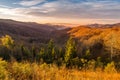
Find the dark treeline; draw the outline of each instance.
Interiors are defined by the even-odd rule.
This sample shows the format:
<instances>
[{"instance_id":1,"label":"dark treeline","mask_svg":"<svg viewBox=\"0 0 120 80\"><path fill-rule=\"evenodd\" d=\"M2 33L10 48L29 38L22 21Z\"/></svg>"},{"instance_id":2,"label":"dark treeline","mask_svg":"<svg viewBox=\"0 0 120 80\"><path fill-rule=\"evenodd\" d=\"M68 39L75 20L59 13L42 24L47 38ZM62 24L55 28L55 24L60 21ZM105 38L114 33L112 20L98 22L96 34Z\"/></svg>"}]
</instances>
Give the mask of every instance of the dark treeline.
<instances>
[{"instance_id":1,"label":"dark treeline","mask_svg":"<svg viewBox=\"0 0 120 80\"><path fill-rule=\"evenodd\" d=\"M18 42L19 44L19 45L8 35L7 35L0 38L0 57L7 61L15 61L13 60L20 62L22 61L35 62L39 64L39 63L56 64L57 66L61 66L65 65L68 68L76 68L80 69L85 68L91 68L91 66L95 69L99 67L103 69L105 68L105 67L108 63L112 63L113 66L113 61L116 69L119 70L120 66L120 62L118 61L116 61L110 57L112 55L104 56L106 57L100 56L94 57L94 54L91 53L94 51L90 49L92 48L87 48L84 50L84 54L79 54L79 50L77 40L76 42L73 38L69 38L66 43L65 43L63 47L59 47L55 45L54 40L51 39L48 43L42 46L41 46L34 44L31 46L27 46L23 44Z\"/></svg>"}]
</instances>

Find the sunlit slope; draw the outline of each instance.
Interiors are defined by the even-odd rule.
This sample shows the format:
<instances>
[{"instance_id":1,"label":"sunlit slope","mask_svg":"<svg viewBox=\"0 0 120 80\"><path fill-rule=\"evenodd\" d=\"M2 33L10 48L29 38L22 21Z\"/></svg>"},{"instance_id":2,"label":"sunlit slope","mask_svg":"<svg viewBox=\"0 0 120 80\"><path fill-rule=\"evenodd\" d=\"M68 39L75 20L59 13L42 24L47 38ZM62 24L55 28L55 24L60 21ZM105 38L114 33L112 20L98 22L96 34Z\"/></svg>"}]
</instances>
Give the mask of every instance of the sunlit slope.
<instances>
[{"instance_id":1,"label":"sunlit slope","mask_svg":"<svg viewBox=\"0 0 120 80\"><path fill-rule=\"evenodd\" d=\"M80 44L79 45L83 47L92 49L92 52L97 54L110 53L111 53L111 49L113 50L113 54L118 55L119 55L120 47L120 26L104 27L106 26L102 27L96 27L92 28L94 27L82 26L78 26L80 27L73 28L70 30L68 32L69 35L75 38L79 41ZM106 51L107 49L107 53Z\"/></svg>"}]
</instances>

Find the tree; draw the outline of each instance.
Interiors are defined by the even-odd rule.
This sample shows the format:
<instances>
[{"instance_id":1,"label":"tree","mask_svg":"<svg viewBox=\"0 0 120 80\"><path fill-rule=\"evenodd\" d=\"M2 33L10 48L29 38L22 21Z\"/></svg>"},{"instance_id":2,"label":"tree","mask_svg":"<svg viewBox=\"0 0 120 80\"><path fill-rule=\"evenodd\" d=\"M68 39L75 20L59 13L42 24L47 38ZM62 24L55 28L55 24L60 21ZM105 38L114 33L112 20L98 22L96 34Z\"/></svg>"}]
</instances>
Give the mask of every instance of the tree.
<instances>
[{"instance_id":1,"label":"tree","mask_svg":"<svg viewBox=\"0 0 120 80\"><path fill-rule=\"evenodd\" d=\"M84 58L89 60L91 56L91 54L90 49L87 49L85 54L84 57Z\"/></svg>"},{"instance_id":2,"label":"tree","mask_svg":"<svg viewBox=\"0 0 120 80\"><path fill-rule=\"evenodd\" d=\"M66 44L65 50L65 54L64 59L67 66L70 65L71 60L76 57L76 48L75 41L71 38L69 38Z\"/></svg>"},{"instance_id":3,"label":"tree","mask_svg":"<svg viewBox=\"0 0 120 80\"><path fill-rule=\"evenodd\" d=\"M1 42L2 45L8 48L12 48L14 44L14 40L8 35L4 35L6 36L2 36L2 38L0 38Z\"/></svg>"},{"instance_id":4,"label":"tree","mask_svg":"<svg viewBox=\"0 0 120 80\"><path fill-rule=\"evenodd\" d=\"M113 61L110 63L108 63L104 70L104 71L108 73L112 73L117 72L115 67L115 63Z\"/></svg>"},{"instance_id":5,"label":"tree","mask_svg":"<svg viewBox=\"0 0 120 80\"><path fill-rule=\"evenodd\" d=\"M46 51L43 52L45 53L42 53L43 60L48 63L52 63L55 57L55 48L54 41L51 39L48 43ZM42 49L42 51L43 51L43 50Z\"/></svg>"},{"instance_id":6,"label":"tree","mask_svg":"<svg viewBox=\"0 0 120 80\"><path fill-rule=\"evenodd\" d=\"M31 54L30 50L26 47L22 45L21 48L23 59L28 60L26 59L30 60L31 56Z\"/></svg>"},{"instance_id":7,"label":"tree","mask_svg":"<svg viewBox=\"0 0 120 80\"><path fill-rule=\"evenodd\" d=\"M3 52L1 53L0 54L1 58L2 57L4 58L2 59L11 60L9 59L13 57L13 52L14 48L13 50L14 46L14 40L10 37L12 36L6 35L4 37L3 35L0 39L1 45L0 47L3 48ZM0 49L0 51L1 51L1 50Z\"/></svg>"},{"instance_id":8,"label":"tree","mask_svg":"<svg viewBox=\"0 0 120 80\"><path fill-rule=\"evenodd\" d=\"M120 47L120 36L119 31L111 30L111 34L110 32L108 36L107 35L108 40L106 42L105 40L106 46L107 46L109 51L110 51L110 58L112 62L113 58L118 56L119 55Z\"/></svg>"},{"instance_id":9,"label":"tree","mask_svg":"<svg viewBox=\"0 0 120 80\"><path fill-rule=\"evenodd\" d=\"M45 60L46 58L45 49L43 48L41 48L39 54L37 56L37 60L40 61L40 59Z\"/></svg>"},{"instance_id":10,"label":"tree","mask_svg":"<svg viewBox=\"0 0 120 80\"><path fill-rule=\"evenodd\" d=\"M36 58L36 49L34 45L33 44L31 52L32 52L31 56L32 54L32 59L35 60Z\"/></svg>"}]
</instances>

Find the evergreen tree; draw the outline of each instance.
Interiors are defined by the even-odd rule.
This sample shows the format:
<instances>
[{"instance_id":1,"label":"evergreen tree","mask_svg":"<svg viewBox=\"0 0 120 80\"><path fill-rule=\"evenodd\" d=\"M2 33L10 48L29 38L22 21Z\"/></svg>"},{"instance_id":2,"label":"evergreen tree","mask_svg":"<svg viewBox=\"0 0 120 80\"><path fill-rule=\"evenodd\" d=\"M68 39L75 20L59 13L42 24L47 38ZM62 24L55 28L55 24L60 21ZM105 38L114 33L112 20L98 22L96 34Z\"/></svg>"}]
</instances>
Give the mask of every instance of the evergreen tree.
<instances>
[{"instance_id":1,"label":"evergreen tree","mask_svg":"<svg viewBox=\"0 0 120 80\"><path fill-rule=\"evenodd\" d=\"M52 63L55 57L55 48L54 41L51 39L48 44L47 47L47 48L44 54L42 54L43 58L44 61L48 63Z\"/></svg>"},{"instance_id":2,"label":"evergreen tree","mask_svg":"<svg viewBox=\"0 0 120 80\"><path fill-rule=\"evenodd\" d=\"M41 48L39 54L37 56L39 60L41 59L45 60L46 58L45 49L43 48Z\"/></svg>"},{"instance_id":3,"label":"evergreen tree","mask_svg":"<svg viewBox=\"0 0 120 80\"><path fill-rule=\"evenodd\" d=\"M26 60L30 60L31 56L31 54L30 50L26 47L22 45L21 48L23 58L22 56L22 58Z\"/></svg>"},{"instance_id":4,"label":"evergreen tree","mask_svg":"<svg viewBox=\"0 0 120 80\"><path fill-rule=\"evenodd\" d=\"M70 65L71 60L76 57L76 48L75 41L71 38L69 38L66 44L66 48L64 49L66 49L64 59L67 66Z\"/></svg>"},{"instance_id":5,"label":"evergreen tree","mask_svg":"<svg viewBox=\"0 0 120 80\"><path fill-rule=\"evenodd\" d=\"M31 50L32 54L30 55L32 55L32 59L35 60L36 58L36 50L34 44L32 47L32 52Z\"/></svg>"}]
</instances>

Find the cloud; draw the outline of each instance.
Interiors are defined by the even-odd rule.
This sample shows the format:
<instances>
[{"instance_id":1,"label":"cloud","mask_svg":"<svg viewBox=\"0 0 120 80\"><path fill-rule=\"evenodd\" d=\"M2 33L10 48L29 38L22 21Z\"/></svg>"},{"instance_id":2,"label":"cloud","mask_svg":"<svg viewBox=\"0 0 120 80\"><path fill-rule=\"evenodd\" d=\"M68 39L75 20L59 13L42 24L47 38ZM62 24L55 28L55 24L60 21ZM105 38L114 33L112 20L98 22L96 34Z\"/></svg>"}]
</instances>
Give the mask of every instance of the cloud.
<instances>
[{"instance_id":1,"label":"cloud","mask_svg":"<svg viewBox=\"0 0 120 80\"><path fill-rule=\"evenodd\" d=\"M111 23L114 20L119 20L120 18L120 2L111 0L88 0L84 1L80 0L56 0L52 1L42 0L25 0L16 4L21 4L22 6L23 7L11 8L4 7L4 8L0 6L0 14L5 14L15 16L22 16L28 18L26 17L31 17L35 19L48 18L49 18L49 21L52 18L64 20L65 21L66 19L66 22L70 20L76 20L73 22L78 22L78 20L83 19L81 20L87 19L85 20L90 19L88 20L92 19L98 21L104 22L105 21L111 20ZM82 2L79 2L80 1ZM42 3L43 2L45 3ZM43 4L40 4L41 3Z\"/></svg>"},{"instance_id":2,"label":"cloud","mask_svg":"<svg viewBox=\"0 0 120 80\"><path fill-rule=\"evenodd\" d=\"M22 13L21 14L29 15L34 16L40 17L41 16L48 17L63 18L74 18L81 19L79 18L95 19L117 19L119 18L120 20L120 7L119 2L114 1L110 0L98 0L100 1L96 0L90 1L89 0L81 2L76 3L70 2L73 0L55 0L57 1L49 2L45 3L40 5L34 6L27 8L21 8L13 9ZM38 0L32 0L35 1L37 3L36 1L40 1Z\"/></svg>"},{"instance_id":3,"label":"cloud","mask_svg":"<svg viewBox=\"0 0 120 80\"><path fill-rule=\"evenodd\" d=\"M8 8L4 8L0 7L0 14L6 14L13 15L15 13L13 11L9 11L12 9Z\"/></svg>"},{"instance_id":4,"label":"cloud","mask_svg":"<svg viewBox=\"0 0 120 80\"><path fill-rule=\"evenodd\" d=\"M39 4L45 1L46 0L24 0L18 3L19 4L23 6L31 6Z\"/></svg>"},{"instance_id":5,"label":"cloud","mask_svg":"<svg viewBox=\"0 0 120 80\"><path fill-rule=\"evenodd\" d=\"M25 12L24 14L22 14L23 10L21 10L21 7L19 11L17 11L16 9L10 7L2 7L0 6L0 16L3 15L5 18L6 16L11 16L12 17L14 16L14 17L21 17L21 16L26 16ZM26 10L26 9L25 9ZM21 10L21 11L20 11Z\"/></svg>"},{"instance_id":6,"label":"cloud","mask_svg":"<svg viewBox=\"0 0 120 80\"><path fill-rule=\"evenodd\" d=\"M0 8L11 8L11 7L4 5L0 5Z\"/></svg>"}]
</instances>

